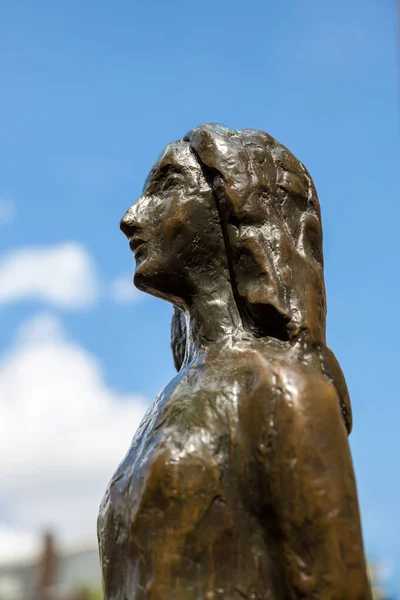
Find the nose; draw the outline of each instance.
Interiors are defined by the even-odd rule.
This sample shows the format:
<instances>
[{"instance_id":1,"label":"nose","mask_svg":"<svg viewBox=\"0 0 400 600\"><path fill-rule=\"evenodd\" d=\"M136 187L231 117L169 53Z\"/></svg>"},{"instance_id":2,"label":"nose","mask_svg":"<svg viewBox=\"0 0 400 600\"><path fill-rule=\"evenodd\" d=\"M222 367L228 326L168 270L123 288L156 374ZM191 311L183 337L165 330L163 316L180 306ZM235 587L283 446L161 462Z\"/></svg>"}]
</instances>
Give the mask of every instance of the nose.
<instances>
[{"instance_id":1,"label":"nose","mask_svg":"<svg viewBox=\"0 0 400 600\"><path fill-rule=\"evenodd\" d=\"M133 216L133 207L130 207L127 211L123 217L120 222L120 228L123 233L129 238L133 237L134 232L137 228L137 226L134 221Z\"/></svg>"}]
</instances>

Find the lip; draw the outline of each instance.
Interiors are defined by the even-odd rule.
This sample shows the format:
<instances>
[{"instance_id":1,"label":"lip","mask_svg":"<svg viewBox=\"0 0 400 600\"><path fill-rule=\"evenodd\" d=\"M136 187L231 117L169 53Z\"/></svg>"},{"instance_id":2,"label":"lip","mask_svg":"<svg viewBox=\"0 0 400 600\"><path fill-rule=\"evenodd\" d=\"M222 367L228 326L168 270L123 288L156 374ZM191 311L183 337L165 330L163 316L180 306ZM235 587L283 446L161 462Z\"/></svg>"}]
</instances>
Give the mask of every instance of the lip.
<instances>
[{"instance_id":1,"label":"lip","mask_svg":"<svg viewBox=\"0 0 400 600\"><path fill-rule=\"evenodd\" d=\"M144 246L146 242L141 238L137 236L134 235L129 238L129 244L131 251L135 254L136 254L138 250Z\"/></svg>"}]
</instances>

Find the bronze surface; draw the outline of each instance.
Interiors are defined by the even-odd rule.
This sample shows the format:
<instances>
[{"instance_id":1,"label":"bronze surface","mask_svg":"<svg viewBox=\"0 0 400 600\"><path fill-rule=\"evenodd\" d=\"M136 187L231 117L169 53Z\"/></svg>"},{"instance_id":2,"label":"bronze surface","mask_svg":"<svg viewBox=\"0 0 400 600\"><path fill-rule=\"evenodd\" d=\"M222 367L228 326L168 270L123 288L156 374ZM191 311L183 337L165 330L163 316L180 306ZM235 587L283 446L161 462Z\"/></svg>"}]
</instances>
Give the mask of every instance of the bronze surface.
<instances>
[{"instance_id":1,"label":"bronze surface","mask_svg":"<svg viewBox=\"0 0 400 600\"><path fill-rule=\"evenodd\" d=\"M173 304L172 345L177 374L150 406L122 463L111 480L101 506L98 529L105 600L371 600L364 553L355 480L347 436L352 426L351 408L344 376L325 339L326 304L323 271L321 214L316 190L304 165L268 134L253 130L236 131L215 124L199 126L181 140L168 145L150 173L141 197L127 212L120 223L136 259L135 286Z\"/></svg>"}]
</instances>

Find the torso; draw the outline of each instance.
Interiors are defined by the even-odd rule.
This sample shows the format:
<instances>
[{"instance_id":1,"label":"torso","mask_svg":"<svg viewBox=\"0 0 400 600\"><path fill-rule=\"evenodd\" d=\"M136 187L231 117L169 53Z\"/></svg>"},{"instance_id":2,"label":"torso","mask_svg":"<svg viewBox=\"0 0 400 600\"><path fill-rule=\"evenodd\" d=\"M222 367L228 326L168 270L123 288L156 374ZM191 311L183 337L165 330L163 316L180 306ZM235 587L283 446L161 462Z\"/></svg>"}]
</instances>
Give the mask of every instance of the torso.
<instances>
[{"instance_id":1,"label":"torso","mask_svg":"<svg viewBox=\"0 0 400 600\"><path fill-rule=\"evenodd\" d=\"M168 385L151 406L135 436L130 450L114 476L102 504L99 522L99 534L106 600L239 600L244 598L258 600L282 600L300 598L331 600L368 600L362 589L352 597L344 591L354 580L345 573L364 569L355 490L346 433L335 388L323 375L316 359L298 355L299 350L281 343L273 347L253 341L222 349L214 348L187 367ZM322 535L326 537L329 547L318 540ZM313 543L319 555L313 556ZM301 540L307 537L304 550Z\"/></svg>"}]
</instances>

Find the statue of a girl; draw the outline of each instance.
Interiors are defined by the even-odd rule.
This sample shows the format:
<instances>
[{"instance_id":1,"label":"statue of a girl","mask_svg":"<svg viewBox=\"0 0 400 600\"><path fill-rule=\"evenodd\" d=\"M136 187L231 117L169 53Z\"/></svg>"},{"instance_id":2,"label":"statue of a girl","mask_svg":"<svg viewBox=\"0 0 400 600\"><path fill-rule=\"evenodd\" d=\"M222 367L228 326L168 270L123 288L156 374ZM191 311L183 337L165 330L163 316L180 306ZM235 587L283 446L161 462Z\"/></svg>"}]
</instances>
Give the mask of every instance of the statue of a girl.
<instances>
[{"instance_id":1,"label":"statue of a girl","mask_svg":"<svg viewBox=\"0 0 400 600\"><path fill-rule=\"evenodd\" d=\"M193 130L183 139L168 145L149 175L141 198L129 209L120 223L136 259L135 284L139 289L169 301L176 307L172 329L174 357L178 372L149 408L126 456L111 481L102 504L98 521L105 600L371 600L371 592L366 570L355 481L347 436L351 429L351 411L345 380L335 357L325 344L326 301L324 285L320 207L313 183L303 164L268 134L253 130L235 131L219 125L204 125Z\"/></svg>"}]
</instances>

